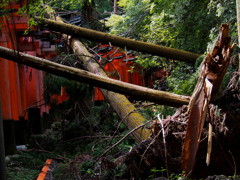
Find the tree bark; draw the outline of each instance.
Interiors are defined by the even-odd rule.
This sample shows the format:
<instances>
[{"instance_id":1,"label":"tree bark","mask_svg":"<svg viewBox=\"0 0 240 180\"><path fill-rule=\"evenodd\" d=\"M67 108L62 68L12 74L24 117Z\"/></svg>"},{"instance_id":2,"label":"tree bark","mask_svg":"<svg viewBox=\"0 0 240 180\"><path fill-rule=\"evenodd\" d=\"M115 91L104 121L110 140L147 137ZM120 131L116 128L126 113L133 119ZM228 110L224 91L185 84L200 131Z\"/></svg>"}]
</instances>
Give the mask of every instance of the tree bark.
<instances>
[{"instance_id":1,"label":"tree bark","mask_svg":"<svg viewBox=\"0 0 240 180\"><path fill-rule=\"evenodd\" d=\"M140 125L145 120L137 111L135 107L129 102L125 96L109 91L108 90L112 90L121 93L123 93L143 99L150 100L154 101L160 104L169 105L179 106L188 103L189 99L188 97L184 96L175 95L167 92L163 92L131 84L108 78L106 74L99 66L95 61L91 63L92 59L89 57L81 56L86 67L91 71L97 73L97 75L86 71L75 68L70 67L59 64L40 58L32 56L9 49L8 48L0 47L0 56L7 59L23 64L57 75L61 76L78 81L87 83L91 85L99 87L109 89L107 90L101 89L104 95L109 102L116 111L125 124L131 129L135 128L135 127ZM73 48L76 53L87 55L89 53L81 43L78 40L74 39L71 42ZM139 142L144 139L147 139L150 133L147 129L137 131L134 135L137 141Z\"/></svg>"},{"instance_id":2,"label":"tree bark","mask_svg":"<svg viewBox=\"0 0 240 180\"><path fill-rule=\"evenodd\" d=\"M240 0L236 0L236 6L237 16L237 20L238 34L238 45L240 48ZM239 74L240 72L240 57L239 59Z\"/></svg>"},{"instance_id":3,"label":"tree bark","mask_svg":"<svg viewBox=\"0 0 240 180\"><path fill-rule=\"evenodd\" d=\"M0 57L8 59L12 61L27 65L53 74L61 76L78 81L80 81L91 85L127 95L138 98L142 100L151 101L162 105L166 105L174 107L178 107L185 104L188 104L190 97L186 96L178 95L167 92L156 90L124 82L106 77L102 76L98 73L96 74L83 70L67 66L52 62L48 60L29 55L6 48L0 46ZM90 58L87 60L91 61L92 59Z\"/></svg>"},{"instance_id":4,"label":"tree bark","mask_svg":"<svg viewBox=\"0 0 240 180\"><path fill-rule=\"evenodd\" d=\"M118 36L105 33L98 31L93 30L72 25L61 22L57 22L52 20L37 18L39 17L35 17L35 20L37 20L39 24L46 26L50 29L59 32L67 34L77 38L82 38L96 42L107 43L111 42L112 45L118 46L123 48L125 47L129 49L142 52L160 56L172 59L186 62L191 63L195 63L195 61L200 55L189 52L162 46L135 40Z\"/></svg>"},{"instance_id":5,"label":"tree bark","mask_svg":"<svg viewBox=\"0 0 240 180\"><path fill-rule=\"evenodd\" d=\"M114 0L113 13L116 14L117 14L117 0Z\"/></svg>"},{"instance_id":6,"label":"tree bark","mask_svg":"<svg viewBox=\"0 0 240 180\"><path fill-rule=\"evenodd\" d=\"M104 96L113 108L116 111L120 118L129 129L133 129L141 125L142 125L145 120L145 118L139 113L138 113L136 108L129 101L125 96L120 94L109 91L104 89L100 89ZM77 39L69 37L65 35L62 35L70 39L70 44L75 54L80 54L79 58L83 63L86 69L96 74L103 76L108 77L106 73L104 71L99 65L96 61L92 61L92 54L90 54L83 44ZM137 142L139 142L143 140L148 139L150 135L150 130L146 129L139 129L132 134L135 138ZM62 22L62 18L56 17L57 22ZM131 91L135 94L136 94L136 91Z\"/></svg>"},{"instance_id":7,"label":"tree bark","mask_svg":"<svg viewBox=\"0 0 240 180\"><path fill-rule=\"evenodd\" d=\"M100 90L113 109L114 109L120 118L123 123L131 130L143 124L146 119L139 113L138 113L136 108L129 101L124 95L120 94L100 88ZM69 44L71 46L74 53L80 55L79 58L82 62L84 67L89 71L93 73L100 75L98 76L103 76L108 78L108 76L105 72L99 65L96 61L92 61L93 56L78 39L72 38L68 36L65 34L63 34L64 38L70 39ZM150 130L148 129L141 128L132 133L135 139L138 143L142 141L143 140L148 139L151 134ZM62 19L57 16L56 19L57 21L62 22Z\"/></svg>"},{"instance_id":8,"label":"tree bark","mask_svg":"<svg viewBox=\"0 0 240 180\"><path fill-rule=\"evenodd\" d=\"M137 112L137 110L134 106L134 105L130 103L128 99L123 95L110 91L101 88L100 90L103 94L106 99L117 113L126 126L131 130L138 126L142 125L144 123L145 119L141 114ZM82 61L85 67L91 72L93 72L99 75L99 76L103 76L107 77L107 74L102 69L99 65L98 63L94 62L88 63L90 59L89 56L92 56L91 55L78 39L72 39L71 42L71 46L75 54L80 54L87 55L86 57L82 56L80 58ZM146 139L150 137L150 131L146 129L139 129L133 133L133 135L138 142L139 142Z\"/></svg>"},{"instance_id":9,"label":"tree bark","mask_svg":"<svg viewBox=\"0 0 240 180\"><path fill-rule=\"evenodd\" d=\"M201 140L202 131L203 127L207 114L211 112L210 103L214 98L221 84L222 80L230 61L231 52L233 51L234 45L232 46L230 45L229 28L228 24L222 24L220 29L220 33L218 37L216 44L211 53L206 56L201 65L199 75L199 79L191 98L188 109L189 115L188 124L182 154L182 167L186 175L191 176L191 174L195 165L198 148Z\"/></svg>"}]
</instances>

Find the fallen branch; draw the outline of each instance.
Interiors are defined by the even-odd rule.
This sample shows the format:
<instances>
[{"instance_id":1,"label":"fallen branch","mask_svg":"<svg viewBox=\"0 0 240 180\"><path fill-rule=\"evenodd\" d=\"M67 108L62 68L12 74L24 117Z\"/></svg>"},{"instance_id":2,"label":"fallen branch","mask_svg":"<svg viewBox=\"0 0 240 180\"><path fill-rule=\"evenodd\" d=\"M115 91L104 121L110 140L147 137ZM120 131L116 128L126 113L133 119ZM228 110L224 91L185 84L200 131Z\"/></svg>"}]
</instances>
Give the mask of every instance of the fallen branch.
<instances>
[{"instance_id":1,"label":"fallen branch","mask_svg":"<svg viewBox=\"0 0 240 180\"><path fill-rule=\"evenodd\" d=\"M106 150L105 149L104 153L103 153L95 160L97 161L107 153L117 146L119 144L124 140L130 135L140 128L144 127L146 125L152 121L153 120L150 120L145 123L137 127L136 127L129 132L116 143L110 147Z\"/></svg>"}]
</instances>

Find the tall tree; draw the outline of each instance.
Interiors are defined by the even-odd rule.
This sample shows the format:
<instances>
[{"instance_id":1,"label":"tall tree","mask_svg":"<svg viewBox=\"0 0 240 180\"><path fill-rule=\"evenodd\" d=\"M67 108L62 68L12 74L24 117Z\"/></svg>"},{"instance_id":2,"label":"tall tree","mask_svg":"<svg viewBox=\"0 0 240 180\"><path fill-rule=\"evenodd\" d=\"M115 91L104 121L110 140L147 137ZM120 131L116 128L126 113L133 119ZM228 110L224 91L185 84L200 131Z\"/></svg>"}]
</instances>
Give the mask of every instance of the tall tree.
<instances>
[{"instance_id":1,"label":"tall tree","mask_svg":"<svg viewBox=\"0 0 240 180\"><path fill-rule=\"evenodd\" d=\"M240 46L240 0L236 0L236 5L237 17L237 21L238 35L238 46ZM240 57L239 59L239 73L240 71Z\"/></svg>"}]
</instances>

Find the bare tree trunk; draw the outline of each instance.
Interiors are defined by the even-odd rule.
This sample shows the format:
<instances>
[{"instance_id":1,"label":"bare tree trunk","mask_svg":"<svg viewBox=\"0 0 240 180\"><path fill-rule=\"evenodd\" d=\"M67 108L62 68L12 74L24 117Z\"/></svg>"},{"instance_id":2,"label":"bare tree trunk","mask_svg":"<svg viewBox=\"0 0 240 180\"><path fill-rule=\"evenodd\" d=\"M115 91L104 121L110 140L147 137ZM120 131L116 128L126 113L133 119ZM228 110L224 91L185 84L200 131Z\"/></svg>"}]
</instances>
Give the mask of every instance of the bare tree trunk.
<instances>
[{"instance_id":1,"label":"bare tree trunk","mask_svg":"<svg viewBox=\"0 0 240 180\"><path fill-rule=\"evenodd\" d=\"M236 6L237 16L237 20L238 34L238 45L240 48L240 0L236 0ZM240 72L240 56L239 58L239 74Z\"/></svg>"},{"instance_id":2,"label":"bare tree trunk","mask_svg":"<svg viewBox=\"0 0 240 180\"><path fill-rule=\"evenodd\" d=\"M145 120L145 119L141 114L137 112L137 110L132 103L130 103L128 99L123 95L106 90L101 88L100 90L103 94L106 99L113 108L117 113L121 120L130 130L135 128L143 124ZM100 76L108 77L104 70L102 69L96 61L92 61L92 56L93 56L78 39L72 38L65 35L62 35L66 38L70 38L70 46L71 46L74 53L80 55L79 58L82 61L83 65L87 70ZM150 134L151 134L149 129L146 129L142 128L132 133L134 137L137 142L141 142L141 141L149 138ZM58 21L62 22L62 18L56 17L57 21Z\"/></svg>"},{"instance_id":3,"label":"bare tree trunk","mask_svg":"<svg viewBox=\"0 0 240 180\"><path fill-rule=\"evenodd\" d=\"M113 13L116 14L117 12L117 0L114 0Z\"/></svg>"},{"instance_id":4,"label":"bare tree trunk","mask_svg":"<svg viewBox=\"0 0 240 180\"><path fill-rule=\"evenodd\" d=\"M29 55L22 53L6 48L0 46L0 57L6 58L10 60L36 68L36 69L40 69L47 72L61 76L78 81L80 81L91 85L109 90L134 97L149 101L156 102L157 104L166 105L174 107L178 107L185 104L188 104L190 97L186 96L178 95L162 91L156 90L124 82L106 77L79 69L67 66L52 62L48 60ZM88 59L91 61L91 58Z\"/></svg>"},{"instance_id":5,"label":"bare tree trunk","mask_svg":"<svg viewBox=\"0 0 240 180\"><path fill-rule=\"evenodd\" d=\"M36 20L41 24L46 26L50 29L59 32L64 33L70 35L74 37L87 39L92 41L104 43L108 43L111 42L113 46L114 45L121 47L130 49L142 52L160 56L172 59L186 62L190 63L194 63L195 61L199 56L199 54L195 54L190 52L180 50L166 47L149 43L144 42L131 39L118 36L105 33L98 31L93 30L80 27L73 25L68 24L61 22L57 22L52 20L37 18L39 17L35 17L35 21Z\"/></svg>"},{"instance_id":6,"label":"bare tree trunk","mask_svg":"<svg viewBox=\"0 0 240 180\"><path fill-rule=\"evenodd\" d=\"M120 118L126 125L129 129L133 129L136 127L142 125L145 120L145 119L141 114L137 112L137 110L129 101L125 96L120 94L109 91L104 89L100 89L104 96L113 108L116 111ZM71 41L71 46L75 54L82 54L87 56L81 56L80 58L84 64L87 69L91 72L93 72L99 75L99 76L103 76L107 77L107 74L102 69L99 65L98 63L94 62L89 63L89 56L92 56L82 44L81 42L76 39L73 38ZM150 136L150 131L146 129L140 129L133 133L136 140L139 142L146 139Z\"/></svg>"}]
</instances>

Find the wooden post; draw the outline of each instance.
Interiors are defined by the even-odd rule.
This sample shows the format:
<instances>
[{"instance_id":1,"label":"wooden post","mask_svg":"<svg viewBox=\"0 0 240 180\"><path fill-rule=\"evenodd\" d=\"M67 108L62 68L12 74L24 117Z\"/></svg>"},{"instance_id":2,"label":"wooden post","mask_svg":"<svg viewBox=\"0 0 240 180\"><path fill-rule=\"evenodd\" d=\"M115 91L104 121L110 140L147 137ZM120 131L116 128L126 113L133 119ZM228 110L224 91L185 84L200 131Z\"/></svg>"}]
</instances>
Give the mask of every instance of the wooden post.
<instances>
[{"instance_id":1,"label":"wooden post","mask_svg":"<svg viewBox=\"0 0 240 180\"><path fill-rule=\"evenodd\" d=\"M30 133L34 135L37 134L41 134L43 131L43 125L42 120L40 116L40 108L29 108L29 113L28 117L29 115L30 130L31 132Z\"/></svg>"},{"instance_id":2,"label":"wooden post","mask_svg":"<svg viewBox=\"0 0 240 180\"><path fill-rule=\"evenodd\" d=\"M1 111L1 100L0 102L0 179L2 180L6 180L6 171L5 156L5 152L4 139L3 124L2 116Z\"/></svg>"},{"instance_id":3,"label":"wooden post","mask_svg":"<svg viewBox=\"0 0 240 180\"><path fill-rule=\"evenodd\" d=\"M27 144L28 127L28 122L29 122L28 120L24 120L24 118L23 117L19 117L19 120L15 121L14 121L16 141L16 145L22 145Z\"/></svg>"},{"instance_id":4,"label":"wooden post","mask_svg":"<svg viewBox=\"0 0 240 180\"><path fill-rule=\"evenodd\" d=\"M5 149L5 154L8 155L12 155L16 153L16 147L15 130L14 121L13 119L9 119L5 120L4 118L3 122L4 132Z\"/></svg>"}]
</instances>

